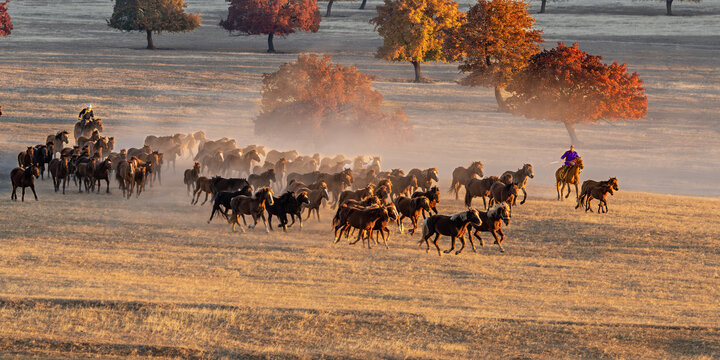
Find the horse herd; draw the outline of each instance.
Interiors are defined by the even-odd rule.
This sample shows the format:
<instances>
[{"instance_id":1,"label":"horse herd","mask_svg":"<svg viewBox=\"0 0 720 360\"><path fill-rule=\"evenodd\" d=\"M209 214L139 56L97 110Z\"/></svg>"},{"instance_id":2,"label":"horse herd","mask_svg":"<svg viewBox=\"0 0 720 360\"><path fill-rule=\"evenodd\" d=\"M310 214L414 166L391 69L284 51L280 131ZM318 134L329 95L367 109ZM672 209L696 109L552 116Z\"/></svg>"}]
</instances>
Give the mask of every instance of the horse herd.
<instances>
[{"instance_id":1,"label":"horse herd","mask_svg":"<svg viewBox=\"0 0 720 360\"><path fill-rule=\"evenodd\" d=\"M413 236L420 226L422 233L420 244L424 243L429 253L431 237L439 256L441 252L437 242L440 236L450 236L452 246L444 253L454 252L456 240L461 242L456 254L464 251L466 234L474 252L473 236L484 246L481 232L491 232L500 251L504 251L502 224L509 225L519 193L523 192L522 205L527 201L526 182L534 177L532 164L525 164L517 170L486 178L480 161L473 162L467 167L457 167L452 173L450 192L458 201L460 189L465 188L464 204L468 209L451 215L439 214L437 208L440 198L438 168L402 170L398 169L382 170L380 156L360 156L350 159L342 155L327 157L302 155L295 151L266 150L265 146L253 145L239 148L233 139L209 140L202 131L185 135L146 136L143 147L124 149L114 153L115 138L101 136L103 122L98 119L84 123L78 122L73 133L76 145L69 148L69 131L60 131L47 137L45 143L31 147L18 154L18 167L11 171L12 192L11 199L17 200L16 189L21 187L23 202L26 187L30 187L37 199L33 180L38 177L44 178L46 166L56 191L64 194L68 180L72 180L80 192L100 192L102 180L106 181L106 192L110 193L110 179L113 172L124 197L140 196L146 185L162 184L162 169L165 162L174 169L176 160L184 156L192 159L192 167L183 172L183 181L194 206L205 193L204 205L210 197L212 207L208 224L218 215L224 218L234 231L238 226L245 233L245 227L255 228L261 219L267 232L273 229L272 220L275 216L284 232L299 222L299 227L313 215L320 221L320 207L329 206L336 211L332 219L335 243L357 230L357 235L352 244L362 241L370 248L382 239L387 248L391 225L395 224L400 235L405 232L405 218L410 220L409 234ZM580 158L574 167L555 172L559 201L567 185L566 199L570 195L570 184L576 187L577 208L583 205L588 212L592 198L601 200L597 211L607 212L607 194L619 189L616 177L605 181L585 181L578 193L579 173L584 167ZM472 199L482 197L484 211L472 207ZM254 221L247 226L246 215ZM215 176L202 176L205 172Z\"/></svg>"}]
</instances>

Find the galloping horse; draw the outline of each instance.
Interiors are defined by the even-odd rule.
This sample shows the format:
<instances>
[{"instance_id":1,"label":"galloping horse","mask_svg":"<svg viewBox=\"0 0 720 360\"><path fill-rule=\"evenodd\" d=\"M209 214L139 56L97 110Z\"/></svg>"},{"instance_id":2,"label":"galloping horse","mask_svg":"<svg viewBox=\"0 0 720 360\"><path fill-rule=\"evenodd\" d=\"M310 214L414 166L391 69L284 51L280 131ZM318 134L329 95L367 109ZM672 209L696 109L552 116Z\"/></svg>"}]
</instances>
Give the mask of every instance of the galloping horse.
<instances>
[{"instance_id":1,"label":"galloping horse","mask_svg":"<svg viewBox=\"0 0 720 360\"><path fill-rule=\"evenodd\" d=\"M582 158L577 158L575 165L571 166L563 175L563 167L559 168L555 173L557 193L558 195L558 200L562 200L561 195L564 191L566 184L568 187L568 191L565 198L569 197L571 190L570 186L572 183L575 187L576 193L576 200L580 199L579 198L578 183L579 185L579 175L582 169L584 169ZM562 183L562 188L560 186Z\"/></svg>"}]
</instances>

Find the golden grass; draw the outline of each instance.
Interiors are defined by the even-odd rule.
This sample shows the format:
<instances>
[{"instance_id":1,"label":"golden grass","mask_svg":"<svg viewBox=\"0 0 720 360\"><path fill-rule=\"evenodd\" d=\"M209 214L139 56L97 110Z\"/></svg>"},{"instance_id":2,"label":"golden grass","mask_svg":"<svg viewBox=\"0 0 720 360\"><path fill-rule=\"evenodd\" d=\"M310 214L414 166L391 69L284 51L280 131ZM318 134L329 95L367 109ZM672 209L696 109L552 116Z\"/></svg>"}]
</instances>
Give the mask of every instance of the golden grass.
<instances>
[{"instance_id":1,"label":"golden grass","mask_svg":"<svg viewBox=\"0 0 720 360\"><path fill-rule=\"evenodd\" d=\"M418 236L392 234L390 249L349 246L345 241L333 246L329 226L330 210L323 211L324 222L309 221L302 233L295 227L286 234L249 230L246 234L233 233L222 221L206 224L210 207L191 206L179 181L166 174L168 184L126 202L117 195L53 194L47 181L40 186L40 202L0 202L3 240L0 244L0 339L0 350L35 356L233 357L237 356L387 358L621 358L711 358L720 355L718 289L720 230L715 224L720 208L718 200L620 192L610 200L610 214L584 214L570 203L553 200L554 189L531 186L529 203L516 208L505 245L506 254L489 245L475 253L468 246L460 256L428 254L417 246ZM444 214L461 210L462 204L444 197L440 209Z\"/></svg>"}]
</instances>

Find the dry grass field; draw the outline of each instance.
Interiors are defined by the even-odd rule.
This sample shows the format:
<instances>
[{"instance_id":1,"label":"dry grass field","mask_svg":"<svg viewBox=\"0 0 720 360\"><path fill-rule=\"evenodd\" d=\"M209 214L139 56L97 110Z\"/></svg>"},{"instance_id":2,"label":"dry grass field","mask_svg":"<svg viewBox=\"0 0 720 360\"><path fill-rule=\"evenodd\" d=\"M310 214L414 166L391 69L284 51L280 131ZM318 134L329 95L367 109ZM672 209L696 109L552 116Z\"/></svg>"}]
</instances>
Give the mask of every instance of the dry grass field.
<instances>
[{"instance_id":1,"label":"dry grass field","mask_svg":"<svg viewBox=\"0 0 720 360\"><path fill-rule=\"evenodd\" d=\"M491 89L459 87L456 64L426 64L422 70L436 82L413 85L411 65L381 62L372 55L381 42L368 22L374 12L356 10L357 2L336 2L317 34L299 34L275 41L279 54L265 54L265 37L231 37L214 25L228 10L224 0L187 0L190 12L202 11L203 27L191 33L156 35L157 52L144 51L144 35L115 32L104 24L112 9L111 1L71 0L15 0L9 5L15 28L11 37L0 39L0 239L0 358L115 358L538 359L720 359L720 134L718 123L720 2L675 2L676 16L666 18L662 2L607 0L550 2L547 14L536 17L548 43L578 41L583 49L627 64L645 80L649 102L648 118L638 122L577 126L586 167L581 179L619 177L621 190L609 200L610 213L603 215L575 210L572 201L557 202L551 182L556 160L569 144L563 125L499 114ZM304 153L381 154L384 168L439 167L441 179L441 214L464 209L445 192L452 168L482 159L488 176L532 162L535 168L527 203L514 209L503 254L487 239L485 247L440 257L418 246L419 237L392 233L389 248L331 243L330 209L320 210L324 221L309 220L302 231L233 233L221 219L207 225L210 206L191 206L179 177L190 161L178 162L177 173L164 169L164 183L131 200L122 200L113 180L110 194L54 194L49 180L37 182L40 201L10 202L8 172L16 165L16 153L61 129L69 129L82 105L92 103L118 148L139 147L145 136L204 130L210 138L233 137L242 145L258 143L283 150L293 147L289 139L255 137L253 130L262 76L305 51L330 53L337 62L377 76L375 85L390 107L403 107L414 127L415 142L399 148L348 149L343 147L297 148ZM462 0L463 11L474 1ZM369 0L368 10L381 2Z\"/></svg>"},{"instance_id":2,"label":"dry grass field","mask_svg":"<svg viewBox=\"0 0 720 360\"><path fill-rule=\"evenodd\" d=\"M523 358L536 359L573 358L715 358L720 356L720 286L720 229L717 225L718 200L620 192L610 200L610 214L602 215L575 210L570 201L557 202L550 187L531 187L529 202L515 209L503 254L486 238L486 246L473 253L469 246L459 255L426 254L417 244L419 236L392 234L389 251L380 246L369 250L343 241L333 246L328 222L331 210L322 211L325 222L309 221L303 230L266 234L261 228L233 234L223 220L207 224L210 207L191 206L178 180L125 202L116 195L52 194L48 182L41 184L41 202L2 203L0 258L0 350L23 357L108 356L308 358ZM461 203L445 197L439 207L443 214L462 210Z\"/></svg>"}]
</instances>

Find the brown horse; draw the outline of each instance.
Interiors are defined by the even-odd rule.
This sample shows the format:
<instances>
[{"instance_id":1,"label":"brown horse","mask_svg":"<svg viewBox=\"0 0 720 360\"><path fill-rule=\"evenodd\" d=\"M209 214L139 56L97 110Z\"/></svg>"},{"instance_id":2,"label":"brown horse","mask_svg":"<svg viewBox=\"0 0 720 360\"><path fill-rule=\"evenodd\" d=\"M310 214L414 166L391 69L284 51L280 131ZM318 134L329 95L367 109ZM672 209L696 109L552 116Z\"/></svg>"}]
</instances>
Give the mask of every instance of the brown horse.
<instances>
[{"instance_id":1,"label":"brown horse","mask_svg":"<svg viewBox=\"0 0 720 360\"><path fill-rule=\"evenodd\" d=\"M568 171L563 172L564 166L556 170L555 175L558 200L562 200L561 195L567 185L568 191L565 198L568 198L571 192L570 185L574 185L576 192L576 200L579 200L579 193L578 189L579 179L580 172L584 169L582 158L577 158L575 165L569 167Z\"/></svg>"},{"instance_id":2,"label":"brown horse","mask_svg":"<svg viewBox=\"0 0 720 360\"><path fill-rule=\"evenodd\" d=\"M392 183L391 194L396 198L401 195L406 197L410 197L411 190L418 187L418 181L416 176L409 174L405 176L396 176L390 175L389 178Z\"/></svg>"},{"instance_id":3,"label":"brown horse","mask_svg":"<svg viewBox=\"0 0 720 360\"><path fill-rule=\"evenodd\" d=\"M606 214L608 210L607 205L607 194L613 195L615 190L619 190L617 179L613 177L606 181L600 181L586 180L582 186L582 191L578 200L578 204L576 206L576 210L582 203L585 207L585 211L592 211L590 204L592 199L596 199L601 200L598 209L598 213L602 212Z\"/></svg>"},{"instance_id":4,"label":"brown horse","mask_svg":"<svg viewBox=\"0 0 720 360\"><path fill-rule=\"evenodd\" d=\"M106 193L110 193L109 188L109 182L110 174L112 167L112 159L106 159L93 167L92 186L93 191L95 187L95 183L97 183L98 192L100 192L101 184L101 180L106 180Z\"/></svg>"},{"instance_id":5,"label":"brown horse","mask_svg":"<svg viewBox=\"0 0 720 360\"><path fill-rule=\"evenodd\" d=\"M495 176L491 176L486 178L481 179L475 178L471 178L465 186L466 190L465 199L465 206L470 207L474 197L482 197L485 209L489 208L486 201L486 197L490 197L490 190L493 184L500 182L500 178Z\"/></svg>"},{"instance_id":6,"label":"brown horse","mask_svg":"<svg viewBox=\"0 0 720 360\"><path fill-rule=\"evenodd\" d=\"M192 193L191 192L191 188L199 176L200 172L201 164L198 162L194 162L192 169L185 169L183 182L186 185L188 194Z\"/></svg>"},{"instance_id":7,"label":"brown horse","mask_svg":"<svg viewBox=\"0 0 720 360\"><path fill-rule=\"evenodd\" d=\"M321 183L326 186L320 188L312 190L308 189L303 189L301 188L295 191L307 191L310 203L305 206L308 208L308 213L306 219L307 222L313 211L315 211L317 216L318 221L320 221L319 209L322 202L324 198L325 201L329 201L329 193L327 187L324 182Z\"/></svg>"},{"instance_id":8,"label":"brown horse","mask_svg":"<svg viewBox=\"0 0 720 360\"><path fill-rule=\"evenodd\" d=\"M333 198L333 205L337 205L341 192L345 190L348 187L352 185L352 174L350 169L334 174L320 173L318 179L326 182L328 187L328 191L332 194Z\"/></svg>"},{"instance_id":9,"label":"brown horse","mask_svg":"<svg viewBox=\"0 0 720 360\"><path fill-rule=\"evenodd\" d=\"M60 158L52 160L49 165L49 169L53 182L55 192L59 192L60 182L62 181L63 194L65 194L65 190L67 182L68 176L70 175L68 161L68 157L64 156Z\"/></svg>"},{"instance_id":10,"label":"brown horse","mask_svg":"<svg viewBox=\"0 0 720 360\"><path fill-rule=\"evenodd\" d=\"M437 186L432 186L429 190L425 191L418 191L412 194L411 198L416 198L422 196L428 197L430 208L437 216L438 212L437 207L437 203L439 203L440 191ZM422 213L424 219L426 218L424 209ZM429 212L428 215L432 215Z\"/></svg>"},{"instance_id":11,"label":"brown horse","mask_svg":"<svg viewBox=\"0 0 720 360\"><path fill-rule=\"evenodd\" d=\"M129 199L131 196L134 188L135 180L135 162L131 162L126 160L120 160L117 167L116 174L116 179L118 182L120 188L123 192L123 197L127 197Z\"/></svg>"},{"instance_id":12,"label":"brown horse","mask_svg":"<svg viewBox=\"0 0 720 360\"><path fill-rule=\"evenodd\" d=\"M337 243L344 232L348 232L351 227L359 230L357 239L350 244L354 244L367 237L368 241L368 248L371 248L371 235L377 221L387 221L389 217L387 210L383 207L373 207L365 209L344 206L338 209L338 213L334 221L335 225L335 231L340 230L333 243ZM384 232L381 232L386 248L387 248L387 239Z\"/></svg>"},{"instance_id":13,"label":"brown horse","mask_svg":"<svg viewBox=\"0 0 720 360\"><path fill-rule=\"evenodd\" d=\"M482 223L480 226L476 225L472 225L474 232L470 233L471 229L470 224L468 227L468 238L475 252L475 247L472 241L473 234L480 242L480 246L484 246L484 242L480 235L481 232L490 232L495 239L495 244L498 244L501 252L505 252L501 242L506 238L502 230L502 222L506 225L510 224L511 217L508 204L504 203L501 203L486 212L478 212ZM501 234L499 240L497 234Z\"/></svg>"},{"instance_id":14,"label":"brown horse","mask_svg":"<svg viewBox=\"0 0 720 360\"><path fill-rule=\"evenodd\" d=\"M262 187L267 187L271 186L271 183L276 182L276 174L274 169L270 169L258 175L254 174L250 174L247 179L248 183L254 188L258 189Z\"/></svg>"},{"instance_id":15,"label":"brown horse","mask_svg":"<svg viewBox=\"0 0 720 360\"><path fill-rule=\"evenodd\" d=\"M287 174L287 161L285 158L281 158L274 164L274 168L276 175L278 178L278 188L280 188L285 185L285 178Z\"/></svg>"},{"instance_id":16,"label":"brown horse","mask_svg":"<svg viewBox=\"0 0 720 360\"><path fill-rule=\"evenodd\" d=\"M524 164L522 168L515 171L507 171L503 173L501 177L503 176L510 175L512 176L512 180L524 194L523 201L522 199L521 204L524 204L527 198L526 186L528 178L534 178L534 174L533 169L531 164Z\"/></svg>"},{"instance_id":17,"label":"brown horse","mask_svg":"<svg viewBox=\"0 0 720 360\"><path fill-rule=\"evenodd\" d=\"M21 201L24 202L25 188L30 187L32 191L36 201L38 200L34 185L34 179L40 176L39 168L33 165L29 165L31 166L27 168L18 167L13 169L10 174L12 189L11 200L17 200L16 188L21 187L22 189L22 194Z\"/></svg>"},{"instance_id":18,"label":"brown horse","mask_svg":"<svg viewBox=\"0 0 720 360\"><path fill-rule=\"evenodd\" d=\"M362 201L369 197L374 196L374 184L370 184L363 188L358 190L352 191L354 190L348 190L344 191L340 194L338 202L335 204L343 204L350 200Z\"/></svg>"},{"instance_id":19,"label":"brown horse","mask_svg":"<svg viewBox=\"0 0 720 360\"><path fill-rule=\"evenodd\" d=\"M483 177L484 175L482 162L478 161L474 161L468 168L462 167L458 167L453 170L452 177L452 181L449 192L453 193L454 191L457 201L459 198L458 194L460 189L467 184L470 180L476 176Z\"/></svg>"},{"instance_id":20,"label":"brown horse","mask_svg":"<svg viewBox=\"0 0 720 360\"><path fill-rule=\"evenodd\" d=\"M226 175L232 175L234 171L238 173L239 176L251 174L252 163L256 162L260 163L260 158L257 150L252 150L242 155L234 154L228 154L225 158L223 165L224 170Z\"/></svg>"},{"instance_id":21,"label":"brown horse","mask_svg":"<svg viewBox=\"0 0 720 360\"><path fill-rule=\"evenodd\" d=\"M77 122L74 127L74 137L76 144L79 137L85 136L89 136L92 132L96 130L102 133L103 129L103 124L101 119L97 118L89 121L85 121L84 126L82 121Z\"/></svg>"},{"instance_id":22,"label":"brown horse","mask_svg":"<svg viewBox=\"0 0 720 360\"><path fill-rule=\"evenodd\" d=\"M418 185L423 191L427 191L431 188L433 184L433 179L435 182L439 182L438 175L438 169L434 167L423 170L416 168L413 169L408 172L408 175L412 175L416 176Z\"/></svg>"},{"instance_id":23,"label":"brown horse","mask_svg":"<svg viewBox=\"0 0 720 360\"><path fill-rule=\"evenodd\" d=\"M34 147L30 146L24 151L19 153L17 158L18 160L18 166L21 167L25 168L29 167L33 165L34 153Z\"/></svg>"},{"instance_id":24,"label":"brown horse","mask_svg":"<svg viewBox=\"0 0 720 360\"><path fill-rule=\"evenodd\" d=\"M491 197L488 205L492 207L495 203L499 204L504 202L508 204L511 213L513 201L517 198L518 186L514 183L505 184L501 182L496 182L491 186L490 191Z\"/></svg>"},{"instance_id":25,"label":"brown horse","mask_svg":"<svg viewBox=\"0 0 720 360\"><path fill-rule=\"evenodd\" d=\"M461 242L461 247L455 254L459 254L464 248L465 244L464 239L464 235L469 225L481 226L481 222L478 211L471 208L451 216L441 215L433 215L426 219L423 224L423 235L419 243L426 242L426 254L430 251L429 239L432 235L436 235L433 242L437 250L439 256L441 256L440 248L437 243L440 235L451 236L451 248L445 251L446 254L451 252L455 247L455 241L458 237Z\"/></svg>"},{"instance_id":26,"label":"brown horse","mask_svg":"<svg viewBox=\"0 0 720 360\"><path fill-rule=\"evenodd\" d=\"M191 200L191 204L195 205L199 200L199 198L202 192L205 192L205 199L201 205L205 205L204 204L207 200L209 195L213 193L211 187L211 180L206 177L202 176L197 178L195 184L195 189L193 193L193 197Z\"/></svg>"},{"instance_id":27,"label":"brown horse","mask_svg":"<svg viewBox=\"0 0 720 360\"><path fill-rule=\"evenodd\" d=\"M237 196L232 199L230 203L232 211L232 231L235 232L235 225L239 226L241 231L245 232L243 226L239 224L238 220L240 216L243 216L243 220L245 223L244 215L250 215L255 223L247 228L254 228L258 222L258 218L262 218L265 227L266 233L269 233L267 222L264 214L266 206L271 206L274 204L273 195L273 189L266 187L259 190L255 193L254 197L250 197L242 195Z\"/></svg>"},{"instance_id":28,"label":"brown horse","mask_svg":"<svg viewBox=\"0 0 720 360\"><path fill-rule=\"evenodd\" d=\"M422 196L415 198L407 198L403 196L400 196L394 200L397 209L400 214L399 225L399 232L401 233L405 230L402 222L406 217L411 219L413 227L410 231L410 234L413 235L417 227L422 211L430 212L430 204L428 198L424 196Z\"/></svg>"}]
</instances>

